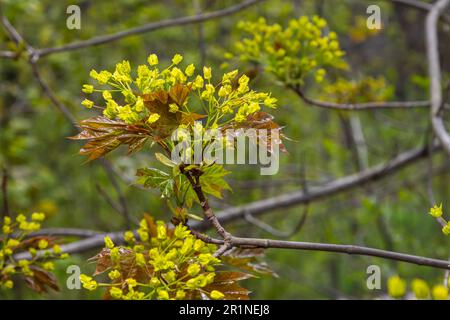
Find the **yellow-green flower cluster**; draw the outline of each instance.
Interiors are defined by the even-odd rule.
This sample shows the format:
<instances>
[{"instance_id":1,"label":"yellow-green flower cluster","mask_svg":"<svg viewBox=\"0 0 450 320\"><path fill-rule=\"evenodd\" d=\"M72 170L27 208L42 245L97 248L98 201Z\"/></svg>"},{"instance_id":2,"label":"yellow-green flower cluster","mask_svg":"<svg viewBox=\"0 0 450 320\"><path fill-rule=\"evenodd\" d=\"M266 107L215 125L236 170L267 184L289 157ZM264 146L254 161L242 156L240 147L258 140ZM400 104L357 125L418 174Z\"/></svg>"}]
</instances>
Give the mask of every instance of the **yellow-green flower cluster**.
<instances>
[{"instance_id":1,"label":"yellow-green flower cluster","mask_svg":"<svg viewBox=\"0 0 450 320\"><path fill-rule=\"evenodd\" d=\"M14 287L12 276L34 277L33 268L40 268L49 271L54 270L54 264L47 259L63 259L68 257L68 254L62 252L60 246L56 244L50 245L50 239L35 237L30 237L30 233L40 230L41 224L45 219L45 214L37 212L31 215L31 219L27 219L26 215L18 214L14 219L7 216L3 218L0 239L2 239L0 243L0 288L10 289ZM14 259L14 255L27 250L31 257L29 260L18 260ZM43 259L37 259L38 250L44 250L43 255Z\"/></svg>"},{"instance_id":2,"label":"yellow-green flower cluster","mask_svg":"<svg viewBox=\"0 0 450 320\"><path fill-rule=\"evenodd\" d=\"M100 91L105 102L102 114L111 119L119 119L131 124L139 122L151 124L157 123L164 112L150 112L145 103L145 99L150 95L163 91L169 93L174 86L186 86L189 90L189 95L181 105L174 103L168 103L166 107L169 113L190 114L190 110L203 108L212 120L210 122L216 124L224 116L233 114L229 119L234 117L236 121L244 121L247 116L259 110L262 105L269 107L275 107L276 99L271 97L269 93L261 93L250 90L248 85L249 79L246 75L238 76L238 71L234 70L223 75L220 84L212 84L212 69L205 66L196 73L197 68L192 63L182 68L180 64L184 58L178 54L174 56L170 65L162 70L158 68L159 60L156 54L151 54L148 58L148 64L138 66L135 79L131 74L131 65L127 60L117 64L114 72L104 71L98 72L92 69L90 76L97 81L99 85L109 85L112 89L96 89L91 85L84 85L82 91L87 94ZM90 108L94 107L94 102L86 98L82 103L85 107ZM117 93L122 97L116 97ZM238 84L234 85L235 80Z\"/></svg>"},{"instance_id":3,"label":"yellow-green flower cluster","mask_svg":"<svg viewBox=\"0 0 450 320\"><path fill-rule=\"evenodd\" d=\"M345 68L346 64L341 60L344 53L340 48L336 33L332 32L325 33L326 24L325 20L317 16L311 18L302 15L299 19L291 20L285 29L278 24L269 25L263 17L256 22L239 22L239 28L251 35L235 43L235 53L226 53L225 58L231 58L235 56L242 61L248 61L260 64L269 72L273 74L284 83L291 85L301 85L307 76L313 76L317 82L323 81L326 73L325 69L329 67L340 68Z\"/></svg>"},{"instance_id":4,"label":"yellow-green flower cluster","mask_svg":"<svg viewBox=\"0 0 450 320\"><path fill-rule=\"evenodd\" d=\"M418 278L416 278L411 281L411 290L414 295L416 299L429 299L431 298L435 300L448 300L449 289L442 284L434 285L431 289L427 282ZM406 281L402 279L398 276L394 276L389 278L387 283L388 289L388 293L391 297L396 298L401 298L405 296L407 291L407 285Z\"/></svg>"},{"instance_id":5,"label":"yellow-green flower cluster","mask_svg":"<svg viewBox=\"0 0 450 320\"><path fill-rule=\"evenodd\" d=\"M429 214L433 217L437 219L443 224L442 231L446 236L450 235L450 221L445 221L447 220L443 218L443 207L442 202L439 206L435 204L432 208L430 208Z\"/></svg>"},{"instance_id":6,"label":"yellow-green flower cluster","mask_svg":"<svg viewBox=\"0 0 450 320\"><path fill-rule=\"evenodd\" d=\"M366 77L356 80L348 80L340 78L334 83L326 86L324 90L326 95L331 97L335 101L339 103L362 103L372 101L385 101L392 97L393 92L393 88L387 84L383 77L374 78L372 77Z\"/></svg>"},{"instance_id":7,"label":"yellow-green flower cluster","mask_svg":"<svg viewBox=\"0 0 450 320\"><path fill-rule=\"evenodd\" d=\"M110 283L99 283L91 277L84 275L80 277L83 287L89 290L94 290L100 287L106 287L110 296L115 299L161 299L159 300L197 298L203 295L212 299L224 299L224 294L218 290L208 289L208 285L212 284L216 275L215 268L221 261L212 255L216 250L216 246L206 243L192 235L186 226L180 224L173 229L168 229L164 222L158 221L151 226L143 219L136 234L130 231L124 233L124 239L129 246L115 246L109 237L105 237L105 245L110 257L110 264L107 270Z\"/></svg>"},{"instance_id":8,"label":"yellow-green flower cluster","mask_svg":"<svg viewBox=\"0 0 450 320\"><path fill-rule=\"evenodd\" d=\"M275 108L277 100L267 93L254 91L249 89L249 77L245 74L238 76L238 70L234 70L223 75L220 83L216 86L212 85L210 81L211 75L211 71L208 69L203 72L209 75L205 88L201 93L201 98L207 101L208 105L208 114L213 118L212 127L225 124L228 121L233 120L237 122L245 121L249 115L253 114L259 111L263 105L270 108ZM237 83L232 83L236 80Z\"/></svg>"}]
</instances>

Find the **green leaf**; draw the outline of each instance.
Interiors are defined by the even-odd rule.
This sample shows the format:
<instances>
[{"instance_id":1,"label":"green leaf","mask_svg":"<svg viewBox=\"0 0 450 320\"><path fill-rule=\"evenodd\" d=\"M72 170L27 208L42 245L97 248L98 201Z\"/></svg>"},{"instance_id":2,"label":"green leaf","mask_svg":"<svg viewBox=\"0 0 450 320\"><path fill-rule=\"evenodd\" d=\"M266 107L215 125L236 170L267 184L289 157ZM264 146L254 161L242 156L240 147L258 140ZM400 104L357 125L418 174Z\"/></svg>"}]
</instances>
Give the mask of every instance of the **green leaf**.
<instances>
[{"instance_id":1,"label":"green leaf","mask_svg":"<svg viewBox=\"0 0 450 320\"><path fill-rule=\"evenodd\" d=\"M175 167L176 165L176 163L171 160L164 155L160 153L155 153L155 156L158 161L165 165L169 167Z\"/></svg>"}]
</instances>

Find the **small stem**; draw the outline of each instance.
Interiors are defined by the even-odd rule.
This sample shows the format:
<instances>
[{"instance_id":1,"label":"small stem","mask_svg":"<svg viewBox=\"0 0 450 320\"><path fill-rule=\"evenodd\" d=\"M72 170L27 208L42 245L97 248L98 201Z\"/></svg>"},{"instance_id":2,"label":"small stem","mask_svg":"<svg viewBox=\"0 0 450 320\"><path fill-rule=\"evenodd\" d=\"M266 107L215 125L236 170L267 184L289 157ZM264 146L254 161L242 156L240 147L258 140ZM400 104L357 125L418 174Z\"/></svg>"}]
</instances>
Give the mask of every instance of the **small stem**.
<instances>
[{"instance_id":1,"label":"small stem","mask_svg":"<svg viewBox=\"0 0 450 320\"><path fill-rule=\"evenodd\" d=\"M229 250L232 246L232 241L233 237L220 223L209 204L207 199L201 187L200 182L200 174L194 177L192 172L183 172L182 167L181 170L185 175L192 186L194 191L198 198L203 211L204 215L208 220L214 227L219 235L223 238L224 241L222 246L218 250L215 254L215 256L219 256Z\"/></svg>"}]
</instances>

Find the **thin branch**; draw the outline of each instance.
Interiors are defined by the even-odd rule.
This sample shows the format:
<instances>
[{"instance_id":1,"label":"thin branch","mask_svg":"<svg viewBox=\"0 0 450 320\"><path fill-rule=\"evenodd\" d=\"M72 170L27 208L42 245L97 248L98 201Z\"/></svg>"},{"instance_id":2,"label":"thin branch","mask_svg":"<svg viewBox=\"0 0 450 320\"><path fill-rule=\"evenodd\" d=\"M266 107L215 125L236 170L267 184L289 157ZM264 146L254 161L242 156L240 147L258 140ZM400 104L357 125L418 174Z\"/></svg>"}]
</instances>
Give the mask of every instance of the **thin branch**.
<instances>
[{"instance_id":1,"label":"thin branch","mask_svg":"<svg viewBox=\"0 0 450 320\"><path fill-rule=\"evenodd\" d=\"M9 36L9 38L13 41L18 45L24 42L22 37L17 31L11 24L4 14L3 16L2 6L0 6L0 22L3 27Z\"/></svg>"},{"instance_id":2,"label":"thin branch","mask_svg":"<svg viewBox=\"0 0 450 320\"><path fill-rule=\"evenodd\" d=\"M444 280L443 282L445 287L448 288L449 284L450 273L450 269L447 269L445 272L444 276ZM449 262L450 264L450 259L448 260Z\"/></svg>"},{"instance_id":3,"label":"thin branch","mask_svg":"<svg viewBox=\"0 0 450 320\"><path fill-rule=\"evenodd\" d=\"M106 161L106 159L101 159L102 165L104 168L110 181L114 188L117 194L119 201L121 209L119 212L121 213L125 220L125 225L127 229L131 228L131 223L132 225L131 217L128 208L128 206L126 198L119 185L115 177L115 173L110 162Z\"/></svg>"},{"instance_id":4,"label":"thin branch","mask_svg":"<svg viewBox=\"0 0 450 320\"><path fill-rule=\"evenodd\" d=\"M291 237L296 234L301 230L305 223L308 215L308 210L309 208L307 204L303 210L303 212L299 220L295 225L290 231L283 231L276 229L269 224L268 224L263 221L256 218L249 213L245 214L244 218L250 223L267 232L278 238L282 238L286 239Z\"/></svg>"},{"instance_id":5,"label":"thin branch","mask_svg":"<svg viewBox=\"0 0 450 320\"><path fill-rule=\"evenodd\" d=\"M415 108L425 108L430 106L430 101L407 101L403 102L399 101L385 102L372 102L362 103L352 104L354 103L345 104L323 101L317 100L307 97L303 91L298 87L294 87L290 86L289 88L295 92L303 101L310 105L319 107L323 108L340 110L357 111L367 110L372 109L389 109L408 108L406 109Z\"/></svg>"},{"instance_id":6,"label":"thin branch","mask_svg":"<svg viewBox=\"0 0 450 320\"><path fill-rule=\"evenodd\" d=\"M115 203L115 202L102 187L98 184L96 184L96 188L100 196L103 197L106 202L112 209L118 213L123 217L123 213L121 207ZM127 229L130 227L126 226Z\"/></svg>"},{"instance_id":7,"label":"thin branch","mask_svg":"<svg viewBox=\"0 0 450 320\"><path fill-rule=\"evenodd\" d=\"M278 240L233 237L229 240L232 247L249 247L270 248L287 249L344 253L354 255L370 256L420 265L444 269L449 269L450 265L448 261L401 253L360 246L336 244L307 242L298 242ZM116 244L123 244L123 232L115 232L96 235L89 238L61 246L62 251L66 253L80 253L91 249L100 247L104 245L104 237L108 235ZM30 259L31 255L27 252L14 255L15 260L24 259ZM223 244L224 240L213 239L214 243ZM39 251L36 257L42 257L45 251Z\"/></svg>"},{"instance_id":8,"label":"thin branch","mask_svg":"<svg viewBox=\"0 0 450 320\"><path fill-rule=\"evenodd\" d=\"M59 109L64 116L72 125L76 127L77 122L73 115L72 114L66 106L58 100L56 96L48 85L43 79L40 72L36 62L32 62L30 63L32 70L32 71L41 88L51 101L55 107L56 106Z\"/></svg>"},{"instance_id":9,"label":"thin branch","mask_svg":"<svg viewBox=\"0 0 450 320\"><path fill-rule=\"evenodd\" d=\"M431 10L433 6L433 4L417 0L390 0L390 1L408 6L422 11L427 12ZM450 23L450 16L448 15L442 15L441 17L443 21L447 22L445 23Z\"/></svg>"},{"instance_id":10,"label":"thin branch","mask_svg":"<svg viewBox=\"0 0 450 320\"><path fill-rule=\"evenodd\" d=\"M95 235L104 234L104 232L101 232L92 230L76 228L45 228L30 234L29 237L40 236L51 236L66 237L70 237L89 238L95 236Z\"/></svg>"},{"instance_id":11,"label":"thin branch","mask_svg":"<svg viewBox=\"0 0 450 320\"><path fill-rule=\"evenodd\" d=\"M205 65L206 59L206 49L205 36L204 27L203 23L199 23L198 26L198 42L200 58L200 63L201 65ZM193 4L195 12L198 15L202 13L202 10L200 0L193 0Z\"/></svg>"},{"instance_id":12,"label":"thin branch","mask_svg":"<svg viewBox=\"0 0 450 320\"><path fill-rule=\"evenodd\" d=\"M231 237L231 234L225 230L217 218L209 204L207 199L203 192L202 188L200 184L200 179L199 181L200 174L194 175L191 171L183 172L183 167L179 169L184 173L192 187L197 196L201 206L204 214L207 219L216 230L219 235L226 241Z\"/></svg>"},{"instance_id":13,"label":"thin branch","mask_svg":"<svg viewBox=\"0 0 450 320\"><path fill-rule=\"evenodd\" d=\"M7 58L11 59L16 58L18 54L16 52L10 51L0 51L0 58Z\"/></svg>"},{"instance_id":14,"label":"thin branch","mask_svg":"<svg viewBox=\"0 0 450 320\"><path fill-rule=\"evenodd\" d=\"M102 247L104 244L104 238L106 235L110 236L114 243L119 244L124 243L123 238L123 231L116 231L118 232L106 233L100 233L89 238L67 244L61 246L63 252L72 253L80 253ZM390 166L384 166L390 168L390 173L427 156L426 152L417 154L413 150L405 153L399 158L404 158L406 153L410 155L404 160L399 168L400 162L395 158L394 165ZM238 215L234 215L228 218L225 211L220 216L222 222L230 222L243 216ZM198 229L207 229L212 226L210 224L192 223L190 227ZM258 213L263 213L267 211L259 206L260 201L258 201L248 205L250 207L255 207L259 209ZM213 239L207 236L200 236L205 240L212 239L213 243L218 244L222 244L224 240ZM18 259L24 259L29 258L29 253L22 253L14 257ZM69 235L71 235L78 232L67 229ZM47 234L47 230L41 230L41 234ZM316 190L312 189L314 198L316 195ZM328 193L329 197L335 193ZM199 235L198 231L193 235ZM57 234L63 236L63 232ZM302 201L311 200L309 199L303 199Z\"/></svg>"},{"instance_id":15,"label":"thin branch","mask_svg":"<svg viewBox=\"0 0 450 320\"><path fill-rule=\"evenodd\" d=\"M65 45L57 47L40 49L37 52L38 56L41 57L54 53L71 51L116 41L126 37L132 36L157 30L170 27L201 23L210 20L216 19L234 14L260 2L265 0L248 0L239 4L220 10L208 13L201 14L185 17L169 19L151 23L138 27L108 35L95 37L87 40L75 42Z\"/></svg>"},{"instance_id":16,"label":"thin branch","mask_svg":"<svg viewBox=\"0 0 450 320\"><path fill-rule=\"evenodd\" d=\"M346 245L322 243L302 242L298 242L279 240L263 239L245 238L233 237L231 240L231 246L246 247L273 248L302 250L319 251L342 253L354 255L372 256L392 260L405 262L420 265L444 269L450 269L450 263L446 260L442 260L407 254L383 250L367 247L351 245Z\"/></svg>"},{"instance_id":17,"label":"thin branch","mask_svg":"<svg viewBox=\"0 0 450 320\"><path fill-rule=\"evenodd\" d=\"M9 217L10 215L8 197L8 173L6 168L3 168L2 171L2 182L1 186L3 201L3 211L2 213L3 217Z\"/></svg>"},{"instance_id":18,"label":"thin branch","mask_svg":"<svg viewBox=\"0 0 450 320\"><path fill-rule=\"evenodd\" d=\"M427 16L425 26L428 66L428 70L430 81L430 98L431 102L430 115L434 132L442 144L446 152L450 155L450 137L446 130L442 116L442 107L441 74L439 56L437 24L440 15L449 4L450 0L438 0L432 7Z\"/></svg>"}]
</instances>

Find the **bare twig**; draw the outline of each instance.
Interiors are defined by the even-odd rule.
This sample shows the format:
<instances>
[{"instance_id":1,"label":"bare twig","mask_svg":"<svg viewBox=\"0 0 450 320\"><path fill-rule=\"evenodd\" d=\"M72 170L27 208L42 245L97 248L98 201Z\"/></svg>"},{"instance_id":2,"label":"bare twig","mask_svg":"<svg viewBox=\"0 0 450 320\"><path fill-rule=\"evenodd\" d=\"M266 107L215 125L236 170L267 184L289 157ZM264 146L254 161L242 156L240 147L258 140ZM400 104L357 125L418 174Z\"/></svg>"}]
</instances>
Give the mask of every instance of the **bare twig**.
<instances>
[{"instance_id":1,"label":"bare twig","mask_svg":"<svg viewBox=\"0 0 450 320\"><path fill-rule=\"evenodd\" d=\"M402 261L408 263L444 269L449 269L450 266L448 261L401 253L360 246L336 244L305 242L298 242L278 240L231 237L229 246L244 247L272 248L317 251L333 252L338 253L344 253L354 255L372 256L397 261ZM89 238L61 246L62 251L66 253L80 253L95 248L100 247L104 245L104 237L108 235L116 244L123 244L123 232L115 232L96 235ZM27 252L14 255L15 260L24 259L30 259L31 255ZM213 239L214 243L223 244L224 240ZM42 257L45 251L39 251L36 257ZM221 247L221 250L225 251L224 247Z\"/></svg>"},{"instance_id":2,"label":"bare twig","mask_svg":"<svg viewBox=\"0 0 450 320\"><path fill-rule=\"evenodd\" d=\"M130 229L132 223L127 203L126 198L119 185L116 178L115 177L115 173L110 162L106 161L106 159L101 159L102 165L104 168L110 181L114 188L117 194L119 200L120 206L121 207L119 212L121 213L125 220L125 224L126 228Z\"/></svg>"},{"instance_id":3,"label":"bare twig","mask_svg":"<svg viewBox=\"0 0 450 320\"><path fill-rule=\"evenodd\" d=\"M11 58L9 59L15 58L17 57L17 53L12 51L0 51L0 58Z\"/></svg>"},{"instance_id":4,"label":"bare twig","mask_svg":"<svg viewBox=\"0 0 450 320\"><path fill-rule=\"evenodd\" d=\"M104 234L104 232L101 232L92 230L76 228L45 228L30 234L29 237L38 236L51 236L72 237L87 238L100 234Z\"/></svg>"},{"instance_id":5,"label":"bare twig","mask_svg":"<svg viewBox=\"0 0 450 320\"><path fill-rule=\"evenodd\" d=\"M353 103L345 104L323 101L317 100L307 97L303 91L300 87L288 87L292 90L305 102L311 105L323 108L332 109L354 111L359 111L373 109L393 109L404 108L408 109L413 108L424 108L430 106L430 101L409 101L401 102L397 101L387 102L375 102L359 103L355 104Z\"/></svg>"},{"instance_id":6,"label":"bare twig","mask_svg":"<svg viewBox=\"0 0 450 320\"><path fill-rule=\"evenodd\" d=\"M206 59L206 49L205 36L204 27L203 23L199 23L198 26L198 42L200 57L200 63L201 65L205 65ZM195 12L198 15L202 13L202 10L201 5L199 0L193 0L193 4Z\"/></svg>"},{"instance_id":7,"label":"bare twig","mask_svg":"<svg viewBox=\"0 0 450 320\"><path fill-rule=\"evenodd\" d=\"M428 3L423 1L415 0L390 0L390 1L408 6L426 12L426 13L432 9L433 5L432 3ZM450 23L450 16L448 15L442 15L441 17L443 21L447 22L445 23Z\"/></svg>"},{"instance_id":8,"label":"bare twig","mask_svg":"<svg viewBox=\"0 0 450 320\"><path fill-rule=\"evenodd\" d=\"M361 186L369 182L374 182L394 173L403 168L425 158L428 154L428 146L421 148L413 149L400 154L385 164L380 164L354 174L340 178L318 187L310 187L307 193L301 191L297 191L266 199L257 201L244 205L230 208L217 213L220 223L225 224L243 218L246 213L250 213L253 215L260 215L272 211L320 200ZM203 231L209 225L201 222L199 223L194 222L191 226ZM441 149L438 147L433 147L436 152Z\"/></svg>"},{"instance_id":9,"label":"bare twig","mask_svg":"<svg viewBox=\"0 0 450 320\"><path fill-rule=\"evenodd\" d=\"M296 234L301 230L305 223L308 215L308 210L309 208L307 204L303 209L303 212L299 220L291 230L287 231L283 231L276 229L263 221L256 218L252 215L248 213L243 216L249 222L261 229L269 233L278 238L282 238L286 239L291 237Z\"/></svg>"},{"instance_id":10,"label":"bare twig","mask_svg":"<svg viewBox=\"0 0 450 320\"><path fill-rule=\"evenodd\" d=\"M444 285L447 289L449 285L450 269L448 269L445 271L444 278ZM450 259L448 260L449 262L450 264Z\"/></svg>"},{"instance_id":11,"label":"bare twig","mask_svg":"<svg viewBox=\"0 0 450 320\"><path fill-rule=\"evenodd\" d=\"M72 125L76 127L77 121L67 107L62 103L61 103L51 89L42 77L37 64L36 62L30 62L31 65L33 73L41 88L45 94L46 94L53 104L53 105L57 107L64 116Z\"/></svg>"}]
</instances>

